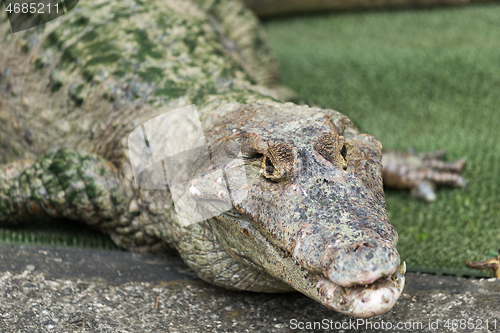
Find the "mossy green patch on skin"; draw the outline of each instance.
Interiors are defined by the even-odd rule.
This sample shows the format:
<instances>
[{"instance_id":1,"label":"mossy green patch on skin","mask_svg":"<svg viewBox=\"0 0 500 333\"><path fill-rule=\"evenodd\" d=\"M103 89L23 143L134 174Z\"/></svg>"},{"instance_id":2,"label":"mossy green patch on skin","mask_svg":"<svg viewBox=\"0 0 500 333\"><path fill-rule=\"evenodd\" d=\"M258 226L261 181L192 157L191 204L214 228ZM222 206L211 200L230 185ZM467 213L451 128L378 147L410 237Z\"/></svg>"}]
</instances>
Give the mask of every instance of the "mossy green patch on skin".
<instances>
[{"instance_id":1,"label":"mossy green patch on skin","mask_svg":"<svg viewBox=\"0 0 500 333\"><path fill-rule=\"evenodd\" d=\"M134 29L127 32L132 34L139 48L136 54L136 56L139 62L143 62L149 57L155 59L159 59L163 56L161 52L157 51L157 45L152 41L149 38L147 31L145 30Z\"/></svg>"},{"instance_id":2,"label":"mossy green patch on skin","mask_svg":"<svg viewBox=\"0 0 500 333\"><path fill-rule=\"evenodd\" d=\"M155 67L148 67L143 71L139 73L138 74L140 78L146 82L152 82L159 81L163 75L163 71L161 68Z\"/></svg>"},{"instance_id":3,"label":"mossy green patch on skin","mask_svg":"<svg viewBox=\"0 0 500 333\"><path fill-rule=\"evenodd\" d=\"M184 94L185 93L185 89L183 89L175 82L171 80L169 80L164 83L163 88L160 88L155 91L154 95L157 96L167 96L171 98L175 98L180 96Z\"/></svg>"},{"instance_id":4,"label":"mossy green patch on skin","mask_svg":"<svg viewBox=\"0 0 500 333\"><path fill-rule=\"evenodd\" d=\"M70 23L70 25L75 26L83 26L87 25L90 21L88 17L80 17L77 19Z\"/></svg>"}]
</instances>

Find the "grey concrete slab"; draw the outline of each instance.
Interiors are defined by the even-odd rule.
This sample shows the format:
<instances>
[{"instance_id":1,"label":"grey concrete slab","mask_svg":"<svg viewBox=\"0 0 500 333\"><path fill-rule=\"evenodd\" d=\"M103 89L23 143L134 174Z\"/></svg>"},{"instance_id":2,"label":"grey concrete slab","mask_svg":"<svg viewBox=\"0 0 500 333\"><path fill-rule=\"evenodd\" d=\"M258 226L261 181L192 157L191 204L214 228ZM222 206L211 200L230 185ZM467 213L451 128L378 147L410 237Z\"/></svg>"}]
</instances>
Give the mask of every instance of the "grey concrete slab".
<instances>
[{"instance_id":1,"label":"grey concrete slab","mask_svg":"<svg viewBox=\"0 0 500 333\"><path fill-rule=\"evenodd\" d=\"M196 278L177 257L160 256L119 252L110 252L82 249L0 246L0 332L234 332L290 332L295 328L300 331L331 332L500 332L500 281L493 279L471 280L459 278L408 273L405 291L393 310L382 316L364 320L338 314L298 293L280 294L268 294L228 291L208 284Z\"/></svg>"}]
</instances>

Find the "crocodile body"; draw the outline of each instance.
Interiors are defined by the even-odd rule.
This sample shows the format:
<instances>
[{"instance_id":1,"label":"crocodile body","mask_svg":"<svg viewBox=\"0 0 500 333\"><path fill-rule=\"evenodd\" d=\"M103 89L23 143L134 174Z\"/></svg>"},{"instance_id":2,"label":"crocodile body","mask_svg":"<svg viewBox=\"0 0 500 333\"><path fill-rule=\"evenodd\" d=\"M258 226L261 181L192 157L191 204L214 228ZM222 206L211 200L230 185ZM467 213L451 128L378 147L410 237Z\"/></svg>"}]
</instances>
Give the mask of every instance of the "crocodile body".
<instances>
[{"instance_id":1,"label":"crocodile body","mask_svg":"<svg viewBox=\"0 0 500 333\"><path fill-rule=\"evenodd\" d=\"M0 163L0 224L13 225L40 214L83 222L110 235L116 244L132 251L177 252L199 277L211 283L230 289L271 292L297 290L337 311L363 317L384 313L394 305L404 285L404 274L396 248L397 234L389 222L383 194L381 144L372 136L358 133L348 118L338 112L279 102L287 92L276 84L276 64L258 20L237 1L169 0L109 2L98 0L80 3L72 12L42 26L12 35L4 15L0 27ZM243 201L232 200L242 194L238 189L221 196L215 180L205 175L193 182L198 198L232 204L232 210L208 220L186 226L178 222L169 190L147 190L139 188L134 180L128 157L127 136L136 127L161 113L195 103L207 141L215 147L212 153L215 157L234 142L240 145L248 182L245 188L248 197ZM414 185L411 180L401 187ZM458 175L452 181L461 181Z\"/></svg>"}]
</instances>

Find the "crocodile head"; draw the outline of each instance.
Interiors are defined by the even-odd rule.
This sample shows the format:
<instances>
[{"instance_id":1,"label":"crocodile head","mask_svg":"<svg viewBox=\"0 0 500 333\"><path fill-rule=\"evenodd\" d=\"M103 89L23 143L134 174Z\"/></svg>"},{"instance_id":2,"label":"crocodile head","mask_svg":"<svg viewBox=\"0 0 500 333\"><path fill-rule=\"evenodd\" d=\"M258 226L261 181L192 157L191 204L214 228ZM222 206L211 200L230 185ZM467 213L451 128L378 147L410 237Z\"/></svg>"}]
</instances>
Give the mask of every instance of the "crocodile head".
<instances>
[{"instance_id":1,"label":"crocodile head","mask_svg":"<svg viewBox=\"0 0 500 333\"><path fill-rule=\"evenodd\" d=\"M238 146L243 157L240 164L226 165L227 179L232 179L228 190L223 188L207 173L192 182L198 200L209 202L225 201L233 208L213 219L213 227L219 240L230 254L242 262L261 269L328 307L353 316L367 317L382 314L392 308L404 287L404 264L400 267L400 258L396 249L397 233L389 222L384 197L381 173L381 144L371 136L357 133L349 119L336 111L316 109L289 103L264 105L257 104L243 106L221 117L214 116L208 136L211 142L213 157L229 154Z\"/></svg>"}]
</instances>

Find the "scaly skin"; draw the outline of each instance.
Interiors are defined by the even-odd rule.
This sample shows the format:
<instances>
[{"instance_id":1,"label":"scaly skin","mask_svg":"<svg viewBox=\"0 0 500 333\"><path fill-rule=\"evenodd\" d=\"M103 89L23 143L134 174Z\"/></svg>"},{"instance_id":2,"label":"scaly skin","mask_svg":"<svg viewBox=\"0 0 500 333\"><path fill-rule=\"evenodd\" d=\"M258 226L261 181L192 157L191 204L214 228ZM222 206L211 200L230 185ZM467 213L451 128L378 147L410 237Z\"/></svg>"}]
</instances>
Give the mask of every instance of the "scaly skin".
<instances>
[{"instance_id":1,"label":"scaly skin","mask_svg":"<svg viewBox=\"0 0 500 333\"><path fill-rule=\"evenodd\" d=\"M404 271L396 248L397 234L389 222L382 187L381 145L375 138L357 132L347 117L335 111L278 102L287 92L275 85L276 67L264 34L256 19L237 1L203 1L169 0L107 2L98 0L79 4L72 12L38 28L12 35L8 24L0 24L0 159L0 224L15 225L37 214L66 218L86 223L110 235L119 246L134 251L166 252L174 249L201 279L229 289L274 292L297 290L337 311L363 317L384 313L394 305L404 285ZM169 190L141 190L134 182L128 157L127 136L136 127L157 115L193 103L197 105L205 135L215 158L237 143L241 146L248 183L224 194L208 171L191 183L194 198L234 204L233 209L212 219L186 226L177 221ZM246 200L235 200L247 193Z\"/></svg>"}]
</instances>

